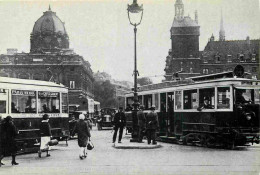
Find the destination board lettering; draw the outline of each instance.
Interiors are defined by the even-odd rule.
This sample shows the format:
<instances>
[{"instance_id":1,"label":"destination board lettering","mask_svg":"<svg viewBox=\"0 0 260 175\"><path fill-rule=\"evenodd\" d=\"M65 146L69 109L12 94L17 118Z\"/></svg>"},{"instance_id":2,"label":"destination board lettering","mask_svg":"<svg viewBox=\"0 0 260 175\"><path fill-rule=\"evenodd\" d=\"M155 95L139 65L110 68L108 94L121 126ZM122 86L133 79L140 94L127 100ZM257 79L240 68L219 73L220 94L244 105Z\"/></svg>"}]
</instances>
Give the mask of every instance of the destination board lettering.
<instances>
[{"instance_id":1,"label":"destination board lettering","mask_svg":"<svg viewBox=\"0 0 260 175\"><path fill-rule=\"evenodd\" d=\"M47 92L39 91L38 94L39 97L58 97L59 95L59 93L57 92Z\"/></svg>"},{"instance_id":2,"label":"destination board lettering","mask_svg":"<svg viewBox=\"0 0 260 175\"><path fill-rule=\"evenodd\" d=\"M6 93L6 89L0 89L0 93Z\"/></svg>"},{"instance_id":3,"label":"destination board lettering","mask_svg":"<svg viewBox=\"0 0 260 175\"><path fill-rule=\"evenodd\" d=\"M12 90L12 95L17 95L30 96L35 96L35 91L31 91L19 90Z\"/></svg>"}]
</instances>

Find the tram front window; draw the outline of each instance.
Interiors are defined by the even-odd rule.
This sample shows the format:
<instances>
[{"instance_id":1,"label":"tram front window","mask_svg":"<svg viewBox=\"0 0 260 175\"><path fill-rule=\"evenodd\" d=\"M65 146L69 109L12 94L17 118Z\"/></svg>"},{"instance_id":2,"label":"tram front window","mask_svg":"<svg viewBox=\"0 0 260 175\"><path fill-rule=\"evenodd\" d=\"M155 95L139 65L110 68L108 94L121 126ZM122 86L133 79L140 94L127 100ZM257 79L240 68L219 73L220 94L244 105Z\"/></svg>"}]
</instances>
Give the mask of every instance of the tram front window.
<instances>
[{"instance_id":1,"label":"tram front window","mask_svg":"<svg viewBox=\"0 0 260 175\"><path fill-rule=\"evenodd\" d=\"M38 109L39 113L59 113L60 111L60 106L59 93L57 92L47 92L39 91L38 94Z\"/></svg>"},{"instance_id":2,"label":"tram front window","mask_svg":"<svg viewBox=\"0 0 260 175\"><path fill-rule=\"evenodd\" d=\"M198 108L197 95L197 91L196 89L194 90L188 90L184 91L184 97L183 95L184 101L184 109L196 109Z\"/></svg>"},{"instance_id":3,"label":"tram front window","mask_svg":"<svg viewBox=\"0 0 260 175\"><path fill-rule=\"evenodd\" d=\"M35 91L17 90L12 90L12 95L11 108L11 112L14 113L36 113L36 95Z\"/></svg>"},{"instance_id":4,"label":"tram front window","mask_svg":"<svg viewBox=\"0 0 260 175\"><path fill-rule=\"evenodd\" d=\"M253 98L253 93L252 95L253 90L249 89L235 89L235 96L236 104L241 104L248 103L254 101L252 100Z\"/></svg>"},{"instance_id":5,"label":"tram front window","mask_svg":"<svg viewBox=\"0 0 260 175\"><path fill-rule=\"evenodd\" d=\"M228 87L218 87L217 90L217 95L218 93L217 98L218 96L217 101L217 108L220 109L229 109L230 107L230 88Z\"/></svg>"}]
</instances>

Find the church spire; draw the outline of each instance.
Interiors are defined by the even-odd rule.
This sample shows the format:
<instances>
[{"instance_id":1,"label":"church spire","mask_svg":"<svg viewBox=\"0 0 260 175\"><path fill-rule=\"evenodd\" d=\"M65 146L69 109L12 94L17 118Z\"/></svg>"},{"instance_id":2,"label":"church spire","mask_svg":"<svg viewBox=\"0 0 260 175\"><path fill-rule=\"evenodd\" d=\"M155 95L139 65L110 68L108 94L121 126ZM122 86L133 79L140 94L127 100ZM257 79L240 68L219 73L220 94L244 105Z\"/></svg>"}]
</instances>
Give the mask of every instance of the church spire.
<instances>
[{"instance_id":1,"label":"church spire","mask_svg":"<svg viewBox=\"0 0 260 175\"><path fill-rule=\"evenodd\" d=\"M182 0L176 0L175 5L175 18L180 19L182 19L184 15L184 6Z\"/></svg>"},{"instance_id":2,"label":"church spire","mask_svg":"<svg viewBox=\"0 0 260 175\"><path fill-rule=\"evenodd\" d=\"M47 10L51 11L51 7L49 3L49 9Z\"/></svg>"},{"instance_id":3,"label":"church spire","mask_svg":"<svg viewBox=\"0 0 260 175\"><path fill-rule=\"evenodd\" d=\"M220 26L219 37L219 41L225 41L225 32L223 23L223 19L222 8L221 10L221 19Z\"/></svg>"}]
</instances>

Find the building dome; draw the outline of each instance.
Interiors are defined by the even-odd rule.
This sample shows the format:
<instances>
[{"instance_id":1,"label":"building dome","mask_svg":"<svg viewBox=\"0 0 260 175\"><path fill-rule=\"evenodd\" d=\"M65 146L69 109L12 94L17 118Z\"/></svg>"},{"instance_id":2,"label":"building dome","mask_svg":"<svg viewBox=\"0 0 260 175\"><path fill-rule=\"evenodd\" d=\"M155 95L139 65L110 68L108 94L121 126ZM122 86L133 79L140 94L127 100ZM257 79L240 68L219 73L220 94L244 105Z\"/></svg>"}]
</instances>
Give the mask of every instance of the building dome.
<instances>
[{"instance_id":1,"label":"building dome","mask_svg":"<svg viewBox=\"0 0 260 175\"><path fill-rule=\"evenodd\" d=\"M49 9L49 10L43 13L43 16L42 16L36 21L34 26L33 29L32 34L41 33L57 33L66 34L66 32L64 24L59 18L60 17L57 17L55 12L52 12L50 8Z\"/></svg>"},{"instance_id":2,"label":"building dome","mask_svg":"<svg viewBox=\"0 0 260 175\"><path fill-rule=\"evenodd\" d=\"M31 34L31 53L37 53L56 52L62 52L69 49L69 38L68 36L63 22L57 17L55 12L51 11L50 7L49 6L49 10L43 13L43 15L35 22L32 33Z\"/></svg>"}]
</instances>

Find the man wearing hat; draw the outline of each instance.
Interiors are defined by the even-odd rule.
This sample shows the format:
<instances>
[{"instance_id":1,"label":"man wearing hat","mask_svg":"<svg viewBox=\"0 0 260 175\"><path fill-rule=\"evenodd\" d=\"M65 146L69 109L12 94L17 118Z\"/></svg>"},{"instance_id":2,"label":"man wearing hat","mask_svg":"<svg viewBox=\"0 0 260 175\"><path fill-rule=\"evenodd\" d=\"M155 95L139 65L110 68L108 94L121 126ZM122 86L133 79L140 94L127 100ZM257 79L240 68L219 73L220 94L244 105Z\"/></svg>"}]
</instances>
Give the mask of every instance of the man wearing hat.
<instances>
[{"instance_id":1,"label":"man wearing hat","mask_svg":"<svg viewBox=\"0 0 260 175\"><path fill-rule=\"evenodd\" d=\"M156 106L152 105L151 110L147 115L146 118L147 122L147 126L146 128L147 132L147 136L148 144L150 144L152 139L152 144L157 144L156 140L155 142L156 136L156 131L159 127L158 115L157 114L155 111L155 107Z\"/></svg>"},{"instance_id":2,"label":"man wearing hat","mask_svg":"<svg viewBox=\"0 0 260 175\"><path fill-rule=\"evenodd\" d=\"M126 126L126 119L125 115L123 111L123 107L119 107L119 111L115 114L114 121L114 128L113 143L115 143L117 135L118 130L119 128L119 136L118 143L121 143L122 136L124 127Z\"/></svg>"},{"instance_id":3,"label":"man wearing hat","mask_svg":"<svg viewBox=\"0 0 260 175\"><path fill-rule=\"evenodd\" d=\"M139 131L138 138L138 142L140 142L141 144L145 130L145 126L146 120L145 116L143 112L144 106L140 105L140 108L138 112L137 113L138 123Z\"/></svg>"}]
</instances>

